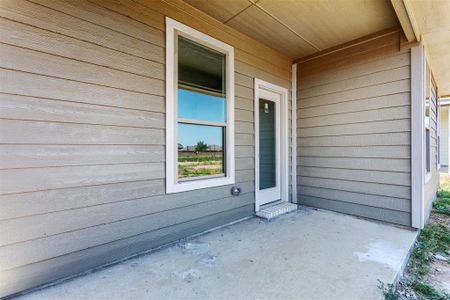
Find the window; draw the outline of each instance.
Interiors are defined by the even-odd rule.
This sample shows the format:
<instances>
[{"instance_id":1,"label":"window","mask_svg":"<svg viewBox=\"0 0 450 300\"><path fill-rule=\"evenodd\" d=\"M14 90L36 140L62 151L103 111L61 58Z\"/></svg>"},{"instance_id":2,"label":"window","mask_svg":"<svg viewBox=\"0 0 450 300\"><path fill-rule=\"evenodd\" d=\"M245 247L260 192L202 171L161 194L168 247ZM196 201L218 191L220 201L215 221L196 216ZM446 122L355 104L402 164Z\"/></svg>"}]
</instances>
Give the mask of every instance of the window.
<instances>
[{"instance_id":1,"label":"window","mask_svg":"<svg viewBox=\"0 0 450 300\"><path fill-rule=\"evenodd\" d=\"M234 183L234 53L232 47L169 18L166 18L166 169L166 189L168 193L178 192Z\"/></svg>"},{"instance_id":2,"label":"window","mask_svg":"<svg viewBox=\"0 0 450 300\"><path fill-rule=\"evenodd\" d=\"M435 124L433 132L435 137L435 142L434 146L435 152L435 163L437 168L439 169L440 163L440 148L439 150L440 144L440 106L438 97L437 92L437 86L434 79L432 72L430 70L430 89L431 87L430 96L431 102L434 108L434 112Z\"/></svg>"},{"instance_id":3,"label":"window","mask_svg":"<svg viewBox=\"0 0 450 300\"><path fill-rule=\"evenodd\" d=\"M440 169L441 159L440 155L441 153L440 149L441 143L440 137L441 131L441 126L440 122L441 114L440 108L441 109L440 105L440 101L438 97L436 95L436 101L437 105L436 109L437 127L437 145L436 164L438 169Z\"/></svg>"},{"instance_id":4,"label":"window","mask_svg":"<svg viewBox=\"0 0 450 300\"><path fill-rule=\"evenodd\" d=\"M425 127L428 128L430 127L430 88L431 90L430 83L430 69L427 61L426 66L425 86Z\"/></svg>"},{"instance_id":5,"label":"window","mask_svg":"<svg viewBox=\"0 0 450 300\"><path fill-rule=\"evenodd\" d=\"M430 70L428 62L426 62L425 75L425 117L425 155L426 155L425 159L425 163L426 181L428 181L430 177L431 167L431 142L430 119L431 104L430 97Z\"/></svg>"},{"instance_id":6,"label":"window","mask_svg":"<svg viewBox=\"0 0 450 300\"><path fill-rule=\"evenodd\" d=\"M425 131L426 137L426 141L425 145L427 150L426 153L426 172L427 174L431 172L431 162L430 151L431 143L430 138L431 140L430 133L430 129L428 128L426 128L426 133Z\"/></svg>"}]
</instances>

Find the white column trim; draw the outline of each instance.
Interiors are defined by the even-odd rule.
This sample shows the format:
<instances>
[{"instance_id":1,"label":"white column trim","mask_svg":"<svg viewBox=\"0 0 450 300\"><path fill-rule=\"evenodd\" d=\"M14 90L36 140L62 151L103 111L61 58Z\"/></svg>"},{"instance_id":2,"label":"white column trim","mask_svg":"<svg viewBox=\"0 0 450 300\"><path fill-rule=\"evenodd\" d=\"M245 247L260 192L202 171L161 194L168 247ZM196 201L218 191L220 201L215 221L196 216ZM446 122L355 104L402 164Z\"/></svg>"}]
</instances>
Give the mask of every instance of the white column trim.
<instances>
[{"instance_id":1,"label":"white column trim","mask_svg":"<svg viewBox=\"0 0 450 300\"><path fill-rule=\"evenodd\" d=\"M447 141L447 173L450 173L450 108L448 109L447 110L448 115L447 126L447 137L446 135Z\"/></svg>"},{"instance_id":2,"label":"white column trim","mask_svg":"<svg viewBox=\"0 0 450 300\"><path fill-rule=\"evenodd\" d=\"M291 83L292 93L291 97L292 105L291 110L292 108L291 115L292 120L291 127L292 138L291 145L292 149L291 150L291 162L292 170L291 176L292 176L291 180L292 188L292 202L297 204L297 140L296 142L297 136L297 131L296 133L297 125L296 103L297 101L297 64L292 64L292 76Z\"/></svg>"},{"instance_id":3,"label":"white column trim","mask_svg":"<svg viewBox=\"0 0 450 300\"><path fill-rule=\"evenodd\" d=\"M418 46L411 48L411 133L411 199L412 227L420 229L424 227L424 209L425 163L425 134L424 103L425 92L424 85L424 54L423 43Z\"/></svg>"}]
</instances>

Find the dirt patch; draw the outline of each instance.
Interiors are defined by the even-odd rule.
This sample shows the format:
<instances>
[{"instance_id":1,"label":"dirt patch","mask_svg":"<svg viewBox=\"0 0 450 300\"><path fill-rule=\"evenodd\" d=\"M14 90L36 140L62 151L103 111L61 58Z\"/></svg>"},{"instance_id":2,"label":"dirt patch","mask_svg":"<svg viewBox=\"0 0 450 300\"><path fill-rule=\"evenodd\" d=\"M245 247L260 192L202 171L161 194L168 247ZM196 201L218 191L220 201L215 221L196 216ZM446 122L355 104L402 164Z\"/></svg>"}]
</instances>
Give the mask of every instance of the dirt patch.
<instances>
[{"instance_id":1,"label":"dirt patch","mask_svg":"<svg viewBox=\"0 0 450 300\"><path fill-rule=\"evenodd\" d=\"M397 286L387 285L381 284L386 299L391 300L420 300L424 299L437 300L450 300L450 217L449 213L450 185L450 176L441 176L441 188L437 194L437 198L433 206L433 210L425 227L421 232L405 271Z\"/></svg>"},{"instance_id":2,"label":"dirt patch","mask_svg":"<svg viewBox=\"0 0 450 300\"><path fill-rule=\"evenodd\" d=\"M431 271L428 275L426 279L429 282L440 292L450 294L450 265L447 261L443 261L437 260L432 263L431 267Z\"/></svg>"}]
</instances>

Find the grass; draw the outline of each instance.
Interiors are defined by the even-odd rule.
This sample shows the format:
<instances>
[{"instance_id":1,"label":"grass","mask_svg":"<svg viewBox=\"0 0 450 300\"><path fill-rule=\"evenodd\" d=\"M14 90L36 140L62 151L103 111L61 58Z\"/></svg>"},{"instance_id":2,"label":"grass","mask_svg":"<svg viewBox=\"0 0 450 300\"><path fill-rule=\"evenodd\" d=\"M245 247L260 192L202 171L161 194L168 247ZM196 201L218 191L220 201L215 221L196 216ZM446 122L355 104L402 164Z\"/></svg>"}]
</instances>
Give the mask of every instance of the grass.
<instances>
[{"instance_id":1,"label":"grass","mask_svg":"<svg viewBox=\"0 0 450 300\"><path fill-rule=\"evenodd\" d=\"M436 200L433 204L433 207L436 212L448 215L449 217L450 215L450 193L446 191L444 195L447 197L441 197Z\"/></svg>"},{"instance_id":2,"label":"grass","mask_svg":"<svg viewBox=\"0 0 450 300\"><path fill-rule=\"evenodd\" d=\"M222 153L192 152L179 152L178 163L178 174L179 178L196 177L201 176L222 174L224 172L223 167L223 158Z\"/></svg>"},{"instance_id":3,"label":"grass","mask_svg":"<svg viewBox=\"0 0 450 300\"><path fill-rule=\"evenodd\" d=\"M433 203L433 207L436 212L450 216L450 180L448 180L441 184L441 187L437 194L437 198L435 202Z\"/></svg>"},{"instance_id":4,"label":"grass","mask_svg":"<svg viewBox=\"0 0 450 300\"><path fill-rule=\"evenodd\" d=\"M215 168L201 169L197 169L184 167L181 172L182 172L182 177L192 177L199 176L212 175L224 173L222 168Z\"/></svg>"},{"instance_id":5,"label":"grass","mask_svg":"<svg viewBox=\"0 0 450 300\"><path fill-rule=\"evenodd\" d=\"M379 283L378 288L382 291L385 300L395 300L402 299L399 297L401 297L399 293L397 291L394 285L395 284L386 284L382 282L379 279Z\"/></svg>"},{"instance_id":6,"label":"grass","mask_svg":"<svg viewBox=\"0 0 450 300\"><path fill-rule=\"evenodd\" d=\"M433 254L441 254L445 255L450 249L450 229L441 224L434 223L432 224L427 224L419 236L417 245L411 257L411 267L417 278L420 279L429 273L431 264L433 260Z\"/></svg>"},{"instance_id":7,"label":"grass","mask_svg":"<svg viewBox=\"0 0 450 300\"><path fill-rule=\"evenodd\" d=\"M185 156L183 157L179 157L178 160L180 162L203 162L216 161L220 161L222 160L222 156Z\"/></svg>"},{"instance_id":8,"label":"grass","mask_svg":"<svg viewBox=\"0 0 450 300\"><path fill-rule=\"evenodd\" d=\"M416 291L426 299L431 300L446 300L450 299L449 295L442 294L434 288L434 287L427 283L417 281L412 284L412 288Z\"/></svg>"},{"instance_id":9,"label":"grass","mask_svg":"<svg viewBox=\"0 0 450 300\"><path fill-rule=\"evenodd\" d=\"M408 268L408 279L406 282L407 288L412 290L419 295L419 299L440 300L450 300L450 295L441 293L432 286L426 279L431 270L431 266L435 254L440 254L446 256L450 251L450 227L444 223L438 222L429 222L421 232L418 238L416 246L411 256ZM440 189L437 194L437 198L433 205L433 213L442 214L450 216L450 181L448 180L442 184ZM393 285L380 282L379 287L381 289L386 300L394 300L405 299Z\"/></svg>"}]
</instances>

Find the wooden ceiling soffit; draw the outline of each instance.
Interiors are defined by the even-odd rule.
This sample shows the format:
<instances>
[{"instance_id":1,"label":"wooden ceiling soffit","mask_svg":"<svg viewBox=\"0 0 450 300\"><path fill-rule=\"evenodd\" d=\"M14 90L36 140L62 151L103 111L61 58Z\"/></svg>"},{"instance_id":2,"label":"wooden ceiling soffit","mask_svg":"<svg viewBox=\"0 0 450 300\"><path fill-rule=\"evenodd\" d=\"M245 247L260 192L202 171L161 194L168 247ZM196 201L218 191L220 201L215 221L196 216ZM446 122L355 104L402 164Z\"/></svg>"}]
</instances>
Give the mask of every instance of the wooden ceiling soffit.
<instances>
[{"instance_id":1,"label":"wooden ceiling soffit","mask_svg":"<svg viewBox=\"0 0 450 300\"><path fill-rule=\"evenodd\" d=\"M386 29L354 40L329 48L308 56L296 59L293 62L294 64L297 63L299 64L325 56L334 53L353 47L359 45L367 43L377 39L401 32L401 28L397 27Z\"/></svg>"},{"instance_id":2,"label":"wooden ceiling soffit","mask_svg":"<svg viewBox=\"0 0 450 300\"><path fill-rule=\"evenodd\" d=\"M266 63L271 64L276 68L285 69L287 73L290 73L290 65L292 60L287 56L271 48L224 24L196 8L181 0L166 0L151 2L151 6L146 0L134 0L148 8L152 9L194 28L234 46L240 50L256 57L261 60L266 61Z\"/></svg>"}]
</instances>

